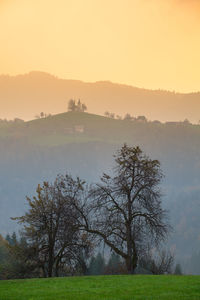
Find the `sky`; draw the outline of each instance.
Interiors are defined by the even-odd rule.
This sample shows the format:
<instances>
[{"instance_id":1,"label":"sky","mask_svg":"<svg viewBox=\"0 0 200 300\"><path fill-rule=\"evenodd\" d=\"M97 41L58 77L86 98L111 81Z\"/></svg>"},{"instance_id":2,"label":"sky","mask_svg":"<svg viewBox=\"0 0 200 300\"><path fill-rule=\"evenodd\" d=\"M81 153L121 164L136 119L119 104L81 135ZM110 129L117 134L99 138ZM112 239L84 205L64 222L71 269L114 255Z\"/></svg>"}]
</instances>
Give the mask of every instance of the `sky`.
<instances>
[{"instance_id":1,"label":"sky","mask_svg":"<svg viewBox=\"0 0 200 300\"><path fill-rule=\"evenodd\" d=\"M109 80L113 82L123 83L145 88L173 90L181 92L200 91L200 0L0 0L0 74L23 74L35 70L48 72L61 78L81 80L91 82L102 80Z\"/></svg>"}]
</instances>

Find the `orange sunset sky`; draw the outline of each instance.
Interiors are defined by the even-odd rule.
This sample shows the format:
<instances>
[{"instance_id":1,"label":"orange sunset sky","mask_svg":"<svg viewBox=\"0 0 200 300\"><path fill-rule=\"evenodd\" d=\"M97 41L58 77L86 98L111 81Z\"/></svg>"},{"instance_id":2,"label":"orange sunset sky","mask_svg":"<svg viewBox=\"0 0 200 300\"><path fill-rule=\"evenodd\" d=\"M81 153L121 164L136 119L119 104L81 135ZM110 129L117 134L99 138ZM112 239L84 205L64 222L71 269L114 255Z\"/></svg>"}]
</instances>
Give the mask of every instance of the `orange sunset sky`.
<instances>
[{"instance_id":1,"label":"orange sunset sky","mask_svg":"<svg viewBox=\"0 0 200 300\"><path fill-rule=\"evenodd\" d=\"M26 73L32 70L39 70L48 72L62 78L90 81L107 80L145 88L174 90L184 92L196 91L200 90L200 0L0 0L0 74L9 74L13 75Z\"/></svg>"}]
</instances>

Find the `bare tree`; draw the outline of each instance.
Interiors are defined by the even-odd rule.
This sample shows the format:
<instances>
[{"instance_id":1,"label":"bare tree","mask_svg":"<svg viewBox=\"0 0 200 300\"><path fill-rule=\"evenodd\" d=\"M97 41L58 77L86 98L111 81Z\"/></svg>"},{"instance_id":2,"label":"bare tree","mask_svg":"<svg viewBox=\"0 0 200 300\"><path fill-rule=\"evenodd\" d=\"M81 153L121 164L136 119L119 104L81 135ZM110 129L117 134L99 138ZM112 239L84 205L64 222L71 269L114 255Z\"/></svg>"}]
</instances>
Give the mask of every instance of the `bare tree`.
<instances>
[{"instance_id":1,"label":"bare tree","mask_svg":"<svg viewBox=\"0 0 200 300\"><path fill-rule=\"evenodd\" d=\"M90 245L87 234L79 231L79 227L77 221L77 212L71 202L78 198L83 189L83 183L78 177L75 181L71 176L67 175L65 176L58 176L53 184L46 182L44 182L42 186L38 185L37 192L37 196L34 196L33 199L27 198L29 209L23 217L13 218L24 225L23 234L27 241L29 246L33 251L32 259L37 260L38 264L43 270L43 275L50 277L53 275L58 276L60 269L67 265L71 267L76 264L81 252L89 253Z\"/></svg>"},{"instance_id":2,"label":"bare tree","mask_svg":"<svg viewBox=\"0 0 200 300\"><path fill-rule=\"evenodd\" d=\"M150 159L144 155L139 147L129 147L125 144L115 155L115 164L113 177L104 173L101 179L101 183L97 184L91 188L87 199L74 203L75 207L79 213L79 218L80 228L102 239L115 253L119 255L125 260L127 269L129 273L133 273L137 265L139 257L146 245L146 241L150 241L152 245L157 244L166 238L169 228L166 217L167 217L167 212L161 208L161 195L159 185L162 178L162 174L159 161Z\"/></svg>"},{"instance_id":3,"label":"bare tree","mask_svg":"<svg viewBox=\"0 0 200 300\"><path fill-rule=\"evenodd\" d=\"M167 274L171 274L174 261L174 257L172 253L169 251L152 249L149 251L140 259L139 264L141 267L149 271L153 274L156 275Z\"/></svg>"}]
</instances>

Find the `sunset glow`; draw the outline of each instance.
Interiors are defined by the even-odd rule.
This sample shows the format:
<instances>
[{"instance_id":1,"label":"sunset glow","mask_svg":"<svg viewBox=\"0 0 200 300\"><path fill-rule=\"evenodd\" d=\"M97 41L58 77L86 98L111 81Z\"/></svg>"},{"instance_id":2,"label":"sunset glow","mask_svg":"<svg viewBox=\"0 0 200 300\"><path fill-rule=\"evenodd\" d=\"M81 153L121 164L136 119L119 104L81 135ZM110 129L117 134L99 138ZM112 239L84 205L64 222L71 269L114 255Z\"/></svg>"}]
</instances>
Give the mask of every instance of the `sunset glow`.
<instances>
[{"instance_id":1,"label":"sunset glow","mask_svg":"<svg viewBox=\"0 0 200 300\"><path fill-rule=\"evenodd\" d=\"M0 4L0 74L13 74L11 75L26 73L32 70L39 70L51 73L62 78L77 79L88 81L108 80L140 87L155 89L163 89L187 92L200 90L200 2L196 0L96 0L12 0L2 0Z\"/></svg>"}]
</instances>

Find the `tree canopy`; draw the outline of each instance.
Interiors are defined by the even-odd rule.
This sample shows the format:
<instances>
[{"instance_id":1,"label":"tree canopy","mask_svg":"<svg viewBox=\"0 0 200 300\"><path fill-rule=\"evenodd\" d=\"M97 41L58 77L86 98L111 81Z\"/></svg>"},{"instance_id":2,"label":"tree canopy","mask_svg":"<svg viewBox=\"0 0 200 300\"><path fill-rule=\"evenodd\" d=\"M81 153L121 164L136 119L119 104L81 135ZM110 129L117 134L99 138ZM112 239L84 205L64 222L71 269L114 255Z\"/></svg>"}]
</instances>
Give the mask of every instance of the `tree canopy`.
<instances>
[{"instance_id":1,"label":"tree canopy","mask_svg":"<svg viewBox=\"0 0 200 300\"><path fill-rule=\"evenodd\" d=\"M78 179L72 179L70 175L63 176L59 175L52 185L45 181L41 187L39 184L36 191L38 196L34 196L33 199L27 197L29 208L25 215L14 219L23 224L23 234L32 250L32 260L36 260L38 266L42 269L44 277L58 276L59 270L68 265L69 268L74 266L79 261L82 254L89 251L90 245L86 235L78 230L77 217L77 213L75 209L71 204L72 198L74 202L83 189L83 182Z\"/></svg>"},{"instance_id":2,"label":"tree canopy","mask_svg":"<svg viewBox=\"0 0 200 300\"><path fill-rule=\"evenodd\" d=\"M112 175L103 174L101 181L92 187L89 192L88 197L84 202L78 204L74 204L79 214L79 220L82 229L102 239L114 252L122 257L126 262L127 269L129 273L133 273L137 265L139 257L143 255L149 244L156 245L166 238L169 228L167 221L167 212L162 208L161 201L161 194L159 186L162 176L159 160L152 160L145 155L139 147L128 147L125 143L124 146L119 150L115 156L115 164Z\"/></svg>"}]
</instances>

